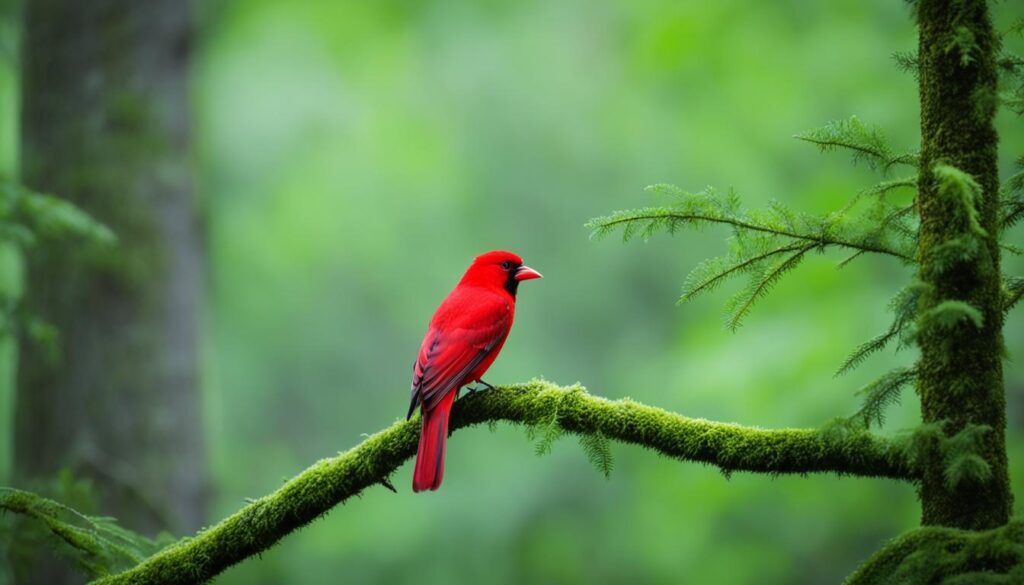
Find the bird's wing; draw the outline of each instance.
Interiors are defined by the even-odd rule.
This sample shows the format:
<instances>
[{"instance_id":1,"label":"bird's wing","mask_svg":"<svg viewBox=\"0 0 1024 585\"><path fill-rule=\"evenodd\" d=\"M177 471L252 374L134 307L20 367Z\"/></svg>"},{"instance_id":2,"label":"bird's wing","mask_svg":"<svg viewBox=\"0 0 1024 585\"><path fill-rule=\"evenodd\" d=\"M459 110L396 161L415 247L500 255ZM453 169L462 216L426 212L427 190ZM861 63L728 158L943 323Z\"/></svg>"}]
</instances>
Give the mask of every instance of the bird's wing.
<instances>
[{"instance_id":1,"label":"bird's wing","mask_svg":"<svg viewBox=\"0 0 1024 585\"><path fill-rule=\"evenodd\" d=\"M468 375L494 350L507 335L511 324L511 308L508 302L497 295L483 295L453 294L439 309L426 335L414 367L409 417L418 404L423 404L427 410L431 409L450 391L463 382Z\"/></svg>"}]
</instances>

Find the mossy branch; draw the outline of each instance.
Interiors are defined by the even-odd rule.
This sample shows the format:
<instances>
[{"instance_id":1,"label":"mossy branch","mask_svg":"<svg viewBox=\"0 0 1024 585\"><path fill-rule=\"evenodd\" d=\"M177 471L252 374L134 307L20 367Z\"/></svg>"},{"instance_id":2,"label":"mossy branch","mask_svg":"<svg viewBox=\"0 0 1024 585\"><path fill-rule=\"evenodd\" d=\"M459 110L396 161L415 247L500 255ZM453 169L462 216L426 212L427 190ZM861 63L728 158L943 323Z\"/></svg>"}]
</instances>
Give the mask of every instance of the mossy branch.
<instances>
[{"instance_id":1,"label":"mossy branch","mask_svg":"<svg viewBox=\"0 0 1024 585\"><path fill-rule=\"evenodd\" d=\"M1017 583L1024 581L1024 520L1015 518L1005 525L988 531L973 531L942 527L925 527L917 529L895 539L874 554L845 581L846 585L863 585L885 583Z\"/></svg>"},{"instance_id":2,"label":"mossy branch","mask_svg":"<svg viewBox=\"0 0 1024 585\"><path fill-rule=\"evenodd\" d=\"M590 395L580 386L562 387L536 379L526 384L501 387L494 391L476 392L456 402L452 415L451 430L497 420L533 426L554 420L566 432L586 436L599 436L642 446L673 458L717 466L727 474L736 471L782 474L831 473L917 481L903 450L892 443L864 431L830 434L811 429L765 430L686 417L628 400L612 401ZM335 457L319 461L267 497L260 498L218 524L165 549L130 570L98 581L103 584L178 584L204 582L242 560L266 550L289 533L325 514L334 506L376 484L389 485L388 477L416 452L420 420L401 421L373 435L354 448Z\"/></svg>"}]
</instances>

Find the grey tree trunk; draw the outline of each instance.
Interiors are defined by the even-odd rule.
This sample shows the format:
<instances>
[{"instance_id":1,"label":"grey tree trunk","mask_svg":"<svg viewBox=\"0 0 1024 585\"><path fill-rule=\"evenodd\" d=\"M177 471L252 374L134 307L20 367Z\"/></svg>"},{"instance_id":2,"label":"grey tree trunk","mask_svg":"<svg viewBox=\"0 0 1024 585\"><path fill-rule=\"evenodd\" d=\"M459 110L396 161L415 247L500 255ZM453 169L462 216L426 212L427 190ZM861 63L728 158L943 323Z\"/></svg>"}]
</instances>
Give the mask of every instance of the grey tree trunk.
<instances>
[{"instance_id":1,"label":"grey tree trunk","mask_svg":"<svg viewBox=\"0 0 1024 585\"><path fill-rule=\"evenodd\" d=\"M115 231L120 241L113 250L36 249L28 267L26 294L27 308L50 321L59 331L55 348L22 340L15 414L15 474L22 481L50 477L64 467L95 482L101 513L115 516L126 526L149 534L165 529L181 534L201 527L207 486L199 392L198 347L203 285L203 250L198 210L190 179L187 74L190 39L188 0L31 0L24 5L22 140L22 182L30 188L67 198Z\"/></svg>"}]
</instances>

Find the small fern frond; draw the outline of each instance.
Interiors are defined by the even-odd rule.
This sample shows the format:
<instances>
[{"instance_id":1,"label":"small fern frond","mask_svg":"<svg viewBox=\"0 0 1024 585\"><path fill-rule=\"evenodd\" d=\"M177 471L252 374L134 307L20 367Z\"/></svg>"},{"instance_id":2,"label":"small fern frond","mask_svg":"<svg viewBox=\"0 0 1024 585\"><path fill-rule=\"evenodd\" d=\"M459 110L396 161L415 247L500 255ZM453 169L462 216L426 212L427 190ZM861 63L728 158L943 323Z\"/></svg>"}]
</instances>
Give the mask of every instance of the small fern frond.
<instances>
[{"instance_id":1,"label":"small fern frond","mask_svg":"<svg viewBox=\"0 0 1024 585\"><path fill-rule=\"evenodd\" d=\"M884 424L885 412L888 407L899 403L902 390L905 386L913 382L917 376L917 368L897 368L885 374L860 390L858 394L863 396L861 408L851 417L851 421L857 421L869 428L873 422L880 427Z\"/></svg>"},{"instance_id":2,"label":"small fern frond","mask_svg":"<svg viewBox=\"0 0 1024 585\"><path fill-rule=\"evenodd\" d=\"M579 443L585 454L589 462L601 473L608 479L613 469L614 464L609 441L600 431L595 431L590 434L583 434L579 435Z\"/></svg>"},{"instance_id":3,"label":"small fern frond","mask_svg":"<svg viewBox=\"0 0 1024 585\"><path fill-rule=\"evenodd\" d=\"M595 218L586 223L594 237L602 237L620 228L626 241L640 234L647 237L659 230L672 233L680 227L700 227L711 224L727 225L738 234L743 232L760 233L783 238L791 238L824 247L833 246L884 254L912 263L916 260L908 250L883 242L878 231L860 230L838 223L841 218L823 218L794 213L776 203L772 204L767 212L745 212L738 207L733 193L724 199L717 196L713 189L708 188L698 193L688 193L671 186L659 185L648 189L670 193L673 201L671 207L651 207L616 212L608 216Z\"/></svg>"},{"instance_id":4,"label":"small fern frond","mask_svg":"<svg viewBox=\"0 0 1024 585\"><path fill-rule=\"evenodd\" d=\"M980 223L980 214L976 204L982 193L981 187L972 175L950 165L938 164L932 169L938 183L938 194L949 201L956 204L960 209L960 220L964 226L962 231L971 233L979 237L986 237L987 233Z\"/></svg>"},{"instance_id":5,"label":"small fern frond","mask_svg":"<svg viewBox=\"0 0 1024 585\"><path fill-rule=\"evenodd\" d=\"M116 237L110 229L92 218L79 208L67 201L58 197L34 192L16 183L0 180L0 238L15 242L23 247L31 246L41 239L80 238L88 242L103 245L110 245L116 242Z\"/></svg>"},{"instance_id":6,"label":"small fern frond","mask_svg":"<svg viewBox=\"0 0 1024 585\"><path fill-rule=\"evenodd\" d=\"M788 257L760 271L752 277L747 287L740 291L727 305L728 314L726 323L728 328L733 331L737 329L756 301L760 300L781 278L784 274L797 267L804 257L806 253L814 249L814 245L804 244Z\"/></svg>"},{"instance_id":7,"label":"small fern frond","mask_svg":"<svg viewBox=\"0 0 1024 585\"><path fill-rule=\"evenodd\" d=\"M911 73L916 80L918 77L918 53L915 51L902 51L893 53L892 58L894 61L898 70L907 73Z\"/></svg>"},{"instance_id":8,"label":"small fern frond","mask_svg":"<svg viewBox=\"0 0 1024 585\"><path fill-rule=\"evenodd\" d=\"M989 464L980 454L982 447L982 441L985 435L991 432L992 428L987 425L968 424L955 435L944 439L941 444L945 465L944 476L948 489L953 490L962 482L983 483L989 480L992 474Z\"/></svg>"},{"instance_id":9,"label":"small fern frond","mask_svg":"<svg viewBox=\"0 0 1024 585\"><path fill-rule=\"evenodd\" d=\"M1009 178L1003 185L1001 189L1000 208L1000 225L1002 229L1008 229L1024 218L1024 156L1016 161L1019 171Z\"/></svg>"},{"instance_id":10,"label":"small fern frond","mask_svg":"<svg viewBox=\"0 0 1024 585\"><path fill-rule=\"evenodd\" d=\"M864 124L858 117L854 116L850 118L831 122L822 127L797 134L795 138L814 144L823 152L844 149L852 152L854 162L864 161L871 169L880 169L884 172L898 164L916 166L917 157L910 154L898 154L893 152L880 129Z\"/></svg>"},{"instance_id":11,"label":"small fern frond","mask_svg":"<svg viewBox=\"0 0 1024 585\"><path fill-rule=\"evenodd\" d=\"M933 327L943 330L949 331L954 329L962 323L970 322L977 330L983 327L984 316L979 309L967 302L956 300L946 300L931 308L920 316L921 327Z\"/></svg>"},{"instance_id":12,"label":"small fern frond","mask_svg":"<svg viewBox=\"0 0 1024 585\"><path fill-rule=\"evenodd\" d=\"M1003 282L1003 309L1004 313L1011 311L1020 301L1024 293L1024 278L1020 277L1006 277Z\"/></svg>"},{"instance_id":13,"label":"small fern frond","mask_svg":"<svg viewBox=\"0 0 1024 585\"><path fill-rule=\"evenodd\" d=\"M913 324L922 288L915 283L900 290L889 302L889 308L894 314L894 319L888 330L860 345L854 352L849 355L837 371L835 376L840 376L850 371L856 367L872 354L884 348L893 340L900 340L898 348L903 348L906 329Z\"/></svg>"},{"instance_id":14,"label":"small fern frond","mask_svg":"<svg viewBox=\"0 0 1024 585\"><path fill-rule=\"evenodd\" d=\"M761 263L780 254L797 251L805 247L804 243L788 243L750 256L740 253L728 258L716 257L704 261L692 270L687 277L680 300L681 302L690 300L699 293L710 291L729 278L754 269Z\"/></svg>"},{"instance_id":15,"label":"small fern frond","mask_svg":"<svg viewBox=\"0 0 1024 585\"><path fill-rule=\"evenodd\" d=\"M558 412L556 408L549 421L543 426L541 437L535 445L534 449L536 456L544 456L550 454L554 443L563 436L565 435L565 431L558 423Z\"/></svg>"}]
</instances>

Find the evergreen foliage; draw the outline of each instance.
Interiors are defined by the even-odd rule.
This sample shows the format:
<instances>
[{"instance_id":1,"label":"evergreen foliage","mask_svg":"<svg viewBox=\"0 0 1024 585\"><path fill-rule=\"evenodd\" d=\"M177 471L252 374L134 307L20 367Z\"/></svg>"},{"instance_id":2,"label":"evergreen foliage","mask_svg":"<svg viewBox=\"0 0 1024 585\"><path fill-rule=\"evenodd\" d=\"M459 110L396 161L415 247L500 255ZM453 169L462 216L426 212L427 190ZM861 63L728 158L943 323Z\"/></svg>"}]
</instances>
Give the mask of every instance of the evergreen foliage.
<instances>
[{"instance_id":1,"label":"evergreen foliage","mask_svg":"<svg viewBox=\"0 0 1024 585\"><path fill-rule=\"evenodd\" d=\"M847 204L831 214L816 216L794 212L776 201L761 213L744 210L734 191L721 198L711 187L692 194L670 185L654 185L647 190L668 196L671 205L622 211L591 220L587 225L598 238L620 228L625 242L637 236L647 239L659 231L673 234L682 227L701 227L708 224L724 224L732 228L727 254L702 261L686 276L680 301L686 301L703 292L710 292L731 277L748 276L747 284L726 302L726 326L735 331L753 307L785 274L797 267L809 252L822 252L829 248L842 248L854 252L839 263L840 268L866 253L889 255L908 265L917 265L918 223L916 201L891 201L895 191L917 189L917 176L884 180L852 196ZM888 306L895 316L889 329L858 346L839 367L837 376L850 372L873 354L896 342L897 351L914 344L919 326L933 326L947 330L965 322L979 328L984 324L980 310L963 301L946 301L918 315L918 300L927 285L915 279L895 295ZM987 232L981 226L976 202L982 191L974 177L950 165L940 164L933 169L942 196L950 201L957 211L951 218L961 235L933 249L934 261L939 270L951 270L961 263L973 261L982 249ZM914 151L896 152L889 144L881 130L853 117L796 135L798 139L818 146L824 152L849 151L855 163L861 162L885 175L896 166L916 167L919 157ZM858 425L883 424L887 407L898 402L902 389L916 380L916 367L900 367L884 374L857 392L863 397L862 407L847 420ZM1002 226L1013 226L1024 214L1024 170L1010 179L1004 187ZM1006 278L1004 310L1009 311L1024 294L1024 278ZM916 64L916 54L898 54L895 60L904 65Z\"/></svg>"},{"instance_id":2,"label":"evergreen foliage","mask_svg":"<svg viewBox=\"0 0 1024 585\"><path fill-rule=\"evenodd\" d=\"M84 572L93 578L98 578L130 568L155 553L166 543L166 539L152 540L119 526L114 518L86 515L57 502L26 491L0 487L0 511L23 515L40 523L63 545L56 548L64 555L68 557Z\"/></svg>"},{"instance_id":3,"label":"evergreen foliage","mask_svg":"<svg viewBox=\"0 0 1024 585\"><path fill-rule=\"evenodd\" d=\"M839 150L845 150L852 153L854 162L863 161L872 169L881 169L884 174L897 165L918 166L918 154L913 152L895 153L880 129L864 123L854 116L848 119L831 122L822 127L797 134L796 138L816 145L824 152Z\"/></svg>"},{"instance_id":4,"label":"evergreen foliage","mask_svg":"<svg viewBox=\"0 0 1024 585\"><path fill-rule=\"evenodd\" d=\"M862 407L849 419L853 422L861 422L866 429L873 422L880 426L884 424L886 408L899 402L903 388L915 381L918 372L913 368L896 368L880 377L860 390L858 394L863 396Z\"/></svg>"},{"instance_id":5,"label":"evergreen foliage","mask_svg":"<svg viewBox=\"0 0 1024 585\"><path fill-rule=\"evenodd\" d=\"M1024 278L1020 277L1008 277L1004 279L1004 295L1003 308L1004 312L1008 312L1014 308L1024 295Z\"/></svg>"},{"instance_id":6,"label":"evergreen foliage","mask_svg":"<svg viewBox=\"0 0 1024 585\"><path fill-rule=\"evenodd\" d=\"M951 437L943 437L941 448L945 464L944 474L947 485L951 490L956 489L963 482L983 483L989 480L992 474L990 465L978 454L980 450L980 442L984 435L992 431L991 427L984 425L968 425L955 435Z\"/></svg>"},{"instance_id":7,"label":"evergreen foliage","mask_svg":"<svg viewBox=\"0 0 1024 585\"><path fill-rule=\"evenodd\" d=\"M892 57L898 69L903 72L912 74L917 79L919 70L918 63L918 55L916 51L900 51L892 54Z\"/></svg>"},{"instance_id":8,"label":"evergreen foliage","mask_svg":"<svg viewBox=\"0 0 1024 585\"><path fill-rule=\"evenodd\" d=\"M79 208L61 198L32 191L12 181L0 180L0 244L13 246L25 253L30 253L40 245L48 242L77 240L93 246L110 246L116 242L116 237L107 227L94 220ZM13 335L22 329L28 338L52 348L57 331L39 316L26 313L17 298L3 293L0 297L0 336Z\"/></svg>"},{"instance_id":9,"label":"evergreen foliage","mask_svg":"<svg viewBox=\"0 0 1024 585\"><path fill-rule=\"evenodd\" d=\"M0 240L16 244L24 249L32 246L41 240L65 238L80 238L87 241L104 244L112 244L116 239L113 233L107 228L94 220L76 206L58 197L34 192L10 181L0 181Z\"/></svg>"},{"instance_id":10,"label":"evergreen foliage","mask_svg":"<svg viewBox=\"0 0 1024 585\"><path fill-rule=\"evenodd\" d=\"M583 434L579 435L579 443L583 450L589 462L607 478L609 478L614 465L609 442L605 436L598 430L591 434Z\"/></svg>"},{"instance_id":11,"label":"evergreen foliage","mask_svg":"<svg viewBox=\"0 0 1024 585\"><path fill-rule=\"evenodd\" d=\"M685 279L681 301L712 289L733 276L749 276L748 284L726 303L726 325L734 331L755 302L811 252L843 247L853 253L839 263L840 267L870 252L896 257L909 266L921 265L919 274L889 303L895 319L887 330L857 347L840 366L837 375L845 374L894 341L898 350L912 344L921 345L923 357L917 363L888 371L860 390L863 405L853 416L824 425L821 432L832 435L883 424L887 407L899 401L902 389L913 382L930 390L920 393L926 422L896 441L914 469L930 469L928 490L935 490L933 478L938 472L944 493L962 493L966 485L981 486L997 500L1006 474L1001 417L986 410L977 424L971 417L935 415L936 405L965 397L979 383L960 367L961 376L936 375L964 359L959 344L982 353L998 335L999 316L1019 303L1024 285L1019 277L1002 277L1002 291L995 316L984 293L998 264L999 249L1020 254L1020 248L997 239L1024 216L1024 172L1011 177L999 191L998 218L991 211L995 137L990 125L997 101L1021 114L1021 59L1004 52L998 55L1000 95L987 75L997 49L983 3L959 3L952 18L938 2L911 6L922 24L921 52L894 54L898 66L918 76L923 94L946 100L924 114L924 140L936 136L919 152L893 150L880 130L852 117L795 136L828 152L840 150L851 153L853 160L881 173L883 181L850 197L847 204L830 214L809 217L774 202L762 213L743 210L734 192L719 198L710 187L694 195L674 187L658 186L652 189L669 195L670 205L615 212L588 223L597 237L621 228L623 239L718 223L732 227L727 254L701 262ZM922 70L949 76L952 93L921 76ZM900 166L919 171L913 176L891 179L888 173ZM985 377L999 371L997 355L994 366L979 353ZM924 502L926 520L944 508L930 499ZM913 201L894 201L900 189L914 189ZM941 376L944 396L937 402L930 388ZM963 95L969 99L968 111L952 111ZM992 525L985 515L970 517L967 522ZM929 222L925 233L920 215L926 207ZM990 390L1001 406L1001 387ZM941 125L940 120L955 120L952 126ZM1001 510L993 509L990 516L998 519ZM932 37L939 26L950 28ZM947 138L952 144L935 143Z\"/></svg>"},{"instance_id":12,"label":"evergreen foliage","mask_svg":"<svg viewBox=\"0 0 1024 585\"><path fill-rule=\"evenodd\" d=\"M637 236L646 238L660 231L675 233L680 227L700 227L707 224L725 224L732 228L727 254L700 262L685 279L681 301L690 300L699 293L708 292L733 276L748 276L747 284L726 303L726 326L736 331L755 303L811 252L823 252L832 247L853 252L839 263L839 268L869 252L894 257L906 265L917 264L918 220L915 202L901 199L900 191L916 191L917 177L884 178L896 166L916 168L919 155L912 151L897 151L891 147L881 130L853 117L796 135L798 139L816 145L822 152L847 151L855 163L862 163L884 175L880 182L851 196L847 204L829 214L816 216L796 212L775 201L764 211L745 211L734 191L721 198L710 187L694 195L668 185L656 185L648 189L668 196L671 205L617 212L607 217L594 218L587 224L598 237L620 228L625 241ZM895 317L889 329L856 348L838 368L837 375L845 374L894 341L898 350L914 343L916 333L918 301L925 285L915 280L895 294L889 306ZM897 402L902 388L915 380L916 368L908 367L890 371L859 391L863 398L862 407L847 420L858 425L883 424L885 408ZM947 196L957 199L968 234L982 234L974 202L979 187L971 177L952 167L946 166L939 170ZM939 322L956 321L961 317L978 318L977 312L960 305L947 305L933 315ZM950 262L977 252L977 241L965 236L962 247L950 245L948 251Z\"/></svg>"},{"instance_id":13,"label":"evergreen foliage","mask_svg":"<svg viewBox=\"0 0 1024 585\"><path fill-rule=\"evenodd\" d=\"M897 341L897 349L901 349L913 343L913 335L912 328L917 315L917 304L923 285L917 281L900 290L890 302L889 307L894 314L894 321L888 330L860 345L854 352L850 354L837 371L836 376L840 376L854 369L872 354L883 349L893 341Z\"/></svg>"},{"instance_id":14,"label":"evergreen foliage","mask_svg":"<svg viewBox=\"0 0 1024 585\"><path fill-rule=\"evenodd\" d=\"M1024 216L1024 157L1019 157L1017 161L1018 172L1009 178L1003 185L1001 191L999 224L1002 229L1008 229L1017 224Z\"/></svg>"},{"instance_id":15,"label":"evergreen foliage","mask_svg":"<svg viewBox=\"0 0 1024 585\"><path fill-rule=\"evenodd\" d=\"M997 60L997 65L999 72L999 96L1001 103L1011 111L1019 115L1024 115L1024 58L1003 49ZM1003 35L1003 37L1011 36L1024 37L1024 18L1017 20Z\"/></svg>"}]
</instances>

